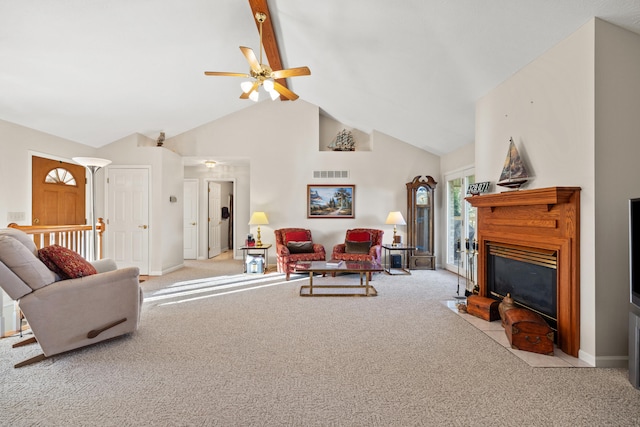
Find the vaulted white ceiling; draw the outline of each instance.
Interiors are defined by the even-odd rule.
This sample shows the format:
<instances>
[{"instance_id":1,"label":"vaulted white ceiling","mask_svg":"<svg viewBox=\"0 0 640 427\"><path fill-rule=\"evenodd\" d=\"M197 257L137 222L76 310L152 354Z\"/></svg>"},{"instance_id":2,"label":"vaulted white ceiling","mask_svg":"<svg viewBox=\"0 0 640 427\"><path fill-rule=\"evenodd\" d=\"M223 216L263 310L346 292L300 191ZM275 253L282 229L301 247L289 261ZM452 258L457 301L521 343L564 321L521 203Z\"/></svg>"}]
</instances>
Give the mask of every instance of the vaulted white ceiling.
<instances>
[{"instance_id":1,"label":"vaulted white ceiling","mask_svg":"<svg viewBox=\"0 0 640 427\"><path fill-rule=\"evenodd\" d=\"M330 116L364 132L379 131L437 154L446 153L474 141L474 102L595 16L640 34L640 0L602 0L324 0L320 1L268 0L284 68L308 65L313 75L288 79L289 88ZM239 100L241 79L230 77L205 77L204 70L248 72L248 64L239 49L240 44L259 51L258 34L248 0L121 0L98 1L76 0L0 0L0 118L88 145L99 147L137 132L155 139L161 130L170 137L252 105L251 100Z\"/></svg>"}]
</instances>

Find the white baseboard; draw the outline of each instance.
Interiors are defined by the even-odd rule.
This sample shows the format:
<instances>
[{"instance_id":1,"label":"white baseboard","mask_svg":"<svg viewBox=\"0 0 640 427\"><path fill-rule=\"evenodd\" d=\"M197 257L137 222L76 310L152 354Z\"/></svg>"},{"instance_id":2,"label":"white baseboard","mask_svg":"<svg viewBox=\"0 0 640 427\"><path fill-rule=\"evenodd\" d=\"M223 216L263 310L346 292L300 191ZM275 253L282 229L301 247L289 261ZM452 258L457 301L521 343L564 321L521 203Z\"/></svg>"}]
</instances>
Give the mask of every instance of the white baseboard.
<instances>
[{"instance_id":1,"label":"white baseboard","mask_svg":"<svg viewBox=\"0 0 640 427\"><path fill-rule=\"evenodd\" d=\"M596 357L596 362L595 366L599 368L628 368L629 366L628 356L603 356L599 357Z\"/></svg>"},{"instance_id":2,"label":"white baseboard","mask_svg":"<svg viewBox=\"0 0 640 427\"><path fill-rule=\"evenodd\" d=\"M184 263L182 263L175 266L164 269L161 271L153 271L148 275L155 276L161 276L165 274L172 273L170 272L176 271L184 267Z\"/></svg>"},{"instance_id":3,"label":"white baseboard","mask_svg":"<svg viewBox=\"0 0 640 427\"><path fill-rule=\"evenodd\" d=\"M584 361L590 365L595 367L596 365L596 357L582 350L579 350L578 356L580 360Z\"/></svg>"},{"instance_id":4,"label":"white baseboard","mask_svg":"<svg viewBox=\"0 0 640 427\"><path fill-rule=\"evenodd\" d=\"M595 356L584 351L580 349L579 354L579 359L585 362L594 367L601 368L628 368L628 356Z\"/></svg>"}]
</instances>

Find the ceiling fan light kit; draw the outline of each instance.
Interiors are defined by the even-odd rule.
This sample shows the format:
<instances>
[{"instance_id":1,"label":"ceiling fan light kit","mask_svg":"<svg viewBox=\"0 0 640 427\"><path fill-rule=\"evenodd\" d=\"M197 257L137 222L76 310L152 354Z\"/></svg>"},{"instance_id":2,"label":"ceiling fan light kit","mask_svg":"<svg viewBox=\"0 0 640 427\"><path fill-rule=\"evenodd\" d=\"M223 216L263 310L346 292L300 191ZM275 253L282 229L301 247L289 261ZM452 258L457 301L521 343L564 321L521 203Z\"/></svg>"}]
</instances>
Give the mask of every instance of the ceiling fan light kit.
<instances>
[{"instance_id":1,"label":"ceiling fan light kit","mask_svg":"<svg viewBox=\"0 0 640 427\"><path fill-rule=\"evenodd\" d=\"M240 84L241 88L244 93L248 93L251 91L252 91L253 86L253 82L249 81L245 81Z\"/></svg>"},{"instance_id":2,"label":"ceiling fan light kit","mask_svg":"<svg viewBox=\"0 0 640 427\"><path fill-rule=\"evenodd\" d=\"M262 53L264 48L262 37L262 25L267 17L265 13L258 11L255 15L256 20L259 24L260 40L260 59L258 59L251 48L240 46L240 49L250 65L250 73L244 73L205 71L204 74L208 76L225 76L251 78L254 80L245 81L240 84L242 90L241 99L250 99L256 103L259 99L259 89L261 85L264 88L273 100L281 96L289 100L296 100L299 96L290 90L284 85L277 82L276 80L291 77L310 75L311 73L308 67L300 67L273 71L269 65L262 62Z\"/></svg>"}]
</instances>

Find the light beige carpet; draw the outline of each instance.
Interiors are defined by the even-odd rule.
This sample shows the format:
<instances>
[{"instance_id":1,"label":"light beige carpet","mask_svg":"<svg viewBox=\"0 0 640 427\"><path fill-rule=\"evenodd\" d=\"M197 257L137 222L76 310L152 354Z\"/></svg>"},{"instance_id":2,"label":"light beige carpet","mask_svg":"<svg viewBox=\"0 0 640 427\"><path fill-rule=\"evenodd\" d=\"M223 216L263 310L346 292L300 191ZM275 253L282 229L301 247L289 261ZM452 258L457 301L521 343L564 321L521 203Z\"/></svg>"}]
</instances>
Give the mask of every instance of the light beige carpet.
<instances>
[{"instance_id":1,"label":"light beige carpet","mask_svg":"<svg viewBox=\"0 0 640 427\"><path fill-rule=\"evenodd\" d=\"M244 276L239 263L226 267L195 264L174 273L142 283L147 296L138 333L59 356L22 369L12 369L14 363L38 353L38 346L10 349L15 338L0 340L0 424L15 426L105 425L110 426L148 425L219 426L640 426L640 392L629 385L626 369L533 368L441 303L455 294L457 277L445 271L413 271L412 276L375 275L373 283L380 295L372 298L303 298L298 295L299 286L309 279L282 281L279 274ZM356 275L316 278L317 283L355 283ZM236 284L238 278L251 280Z\"/></svg>"}]
</instances>

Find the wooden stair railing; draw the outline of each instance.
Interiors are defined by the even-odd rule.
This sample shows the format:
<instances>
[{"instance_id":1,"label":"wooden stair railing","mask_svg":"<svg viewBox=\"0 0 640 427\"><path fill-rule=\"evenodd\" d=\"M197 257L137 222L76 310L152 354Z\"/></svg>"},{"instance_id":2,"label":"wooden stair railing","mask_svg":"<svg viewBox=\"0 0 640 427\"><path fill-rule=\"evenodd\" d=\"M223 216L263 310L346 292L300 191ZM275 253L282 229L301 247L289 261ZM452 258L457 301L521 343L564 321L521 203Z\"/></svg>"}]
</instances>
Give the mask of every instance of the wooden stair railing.
<instances>
[{"instance_id":1,"label":"wooden stair railing","mask_svg":"<svg viewBox=\"0 0 640 427\"><path fill-rule=\"evenodd\" d=\"M38 249L55 244L62 246L78 253L88 260L91 253L92 238L92 229L91 225L63 225L41 226L25 226L14 223L10 223L7 227L19 229L33 236L34 242ZM98 218L96 225L96 229L98 242L98 253L96 259L102 259L103 255L102 243L102 239L105 228L105 224L102 218Z\"/></svg>"}]
</instances>

